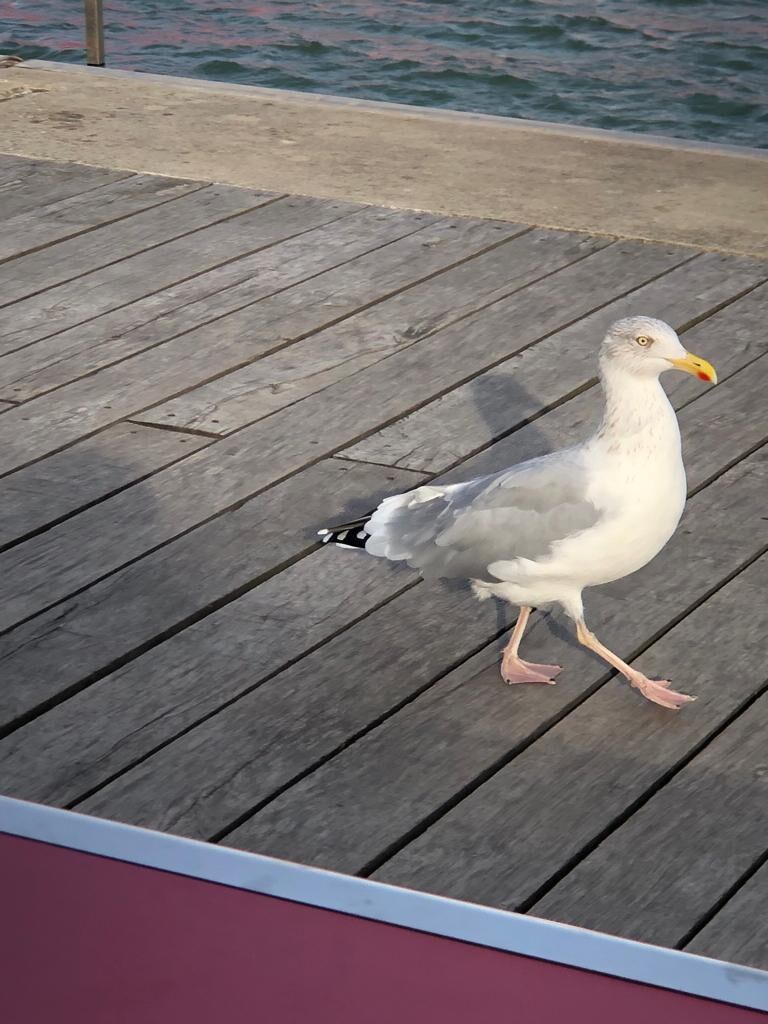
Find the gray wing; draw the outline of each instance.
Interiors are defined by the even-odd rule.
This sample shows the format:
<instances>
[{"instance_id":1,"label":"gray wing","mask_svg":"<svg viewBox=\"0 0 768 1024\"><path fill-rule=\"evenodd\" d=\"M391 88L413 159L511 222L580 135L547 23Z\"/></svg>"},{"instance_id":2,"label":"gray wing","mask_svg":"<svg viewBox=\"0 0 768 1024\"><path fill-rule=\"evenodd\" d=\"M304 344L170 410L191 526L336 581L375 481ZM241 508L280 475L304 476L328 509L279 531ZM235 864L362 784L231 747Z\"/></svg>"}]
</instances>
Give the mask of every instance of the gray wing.
<instances>
[{"instance_id":1,"label":"gray wing","mask_svg":"<svg viewBox=\"0 0 768 1024\"><path fill-rule=\"evenodd\" d=\"M586 497L586 474L574 448L542 457L498 473L461 484L442 487L427 486L385 500L365 527L371 535L366 547L371 554L396 560L404 560L428 577L452 577L488 580L490 563L518 558L537 559L547 555L555 542L595 525L601 514Z\"/></svg>"}]
</instances>

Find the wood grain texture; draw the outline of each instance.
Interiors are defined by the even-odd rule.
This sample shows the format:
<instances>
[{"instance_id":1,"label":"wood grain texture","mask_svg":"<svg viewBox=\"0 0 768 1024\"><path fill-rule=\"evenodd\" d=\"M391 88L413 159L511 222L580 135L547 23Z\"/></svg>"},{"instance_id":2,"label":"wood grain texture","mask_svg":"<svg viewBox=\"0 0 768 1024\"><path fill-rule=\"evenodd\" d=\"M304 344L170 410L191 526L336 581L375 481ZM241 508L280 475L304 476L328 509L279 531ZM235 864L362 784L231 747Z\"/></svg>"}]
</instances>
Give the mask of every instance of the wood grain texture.
<instances>
[{"instance_id":1,"label":"wood grain texture","mask_svg":"<svg viewBox=\"0 0 768 1024\"><path fill-rule=\"evenodd\" d=\"M768 864L763 864L755 875L748 880L686 947L687 951L768 970Z\"/></svg>"},{"instance_id":2,"label":"wood grain texture","mask_svg":"<svg viewBox=\"0 0 768 1024\"><path fill-rule=\"evenodd\" d=\"M555 687L505 687L499 679L497 644L462 665L380 727L338 755L226 837L227 844L356 873L404 841L412 829L424 830L430 817L514 756L515 751L566 714L564 721L517 757L381 868L376 876L384 880L505 907L516 906L552 875L596 832L600 815L630 799L645 775L630 772L625 779L606 774L603 798L600 770L589 771L590 753L614 748L616 758L646 745L650 770L656 763L653 752L721 713L725 715L756 682L748 677L721 702L716 679L707 688L700 684L698 664L706 659L703 646L695 663L675 630L661 644L654 670L662 665L680 685L701 693L694 716L668 715L633 695L626 684L613 679L569 716L568 710L609 676L605 665L574 643L570 627L541 615L526 635L522 654L531 660L562 663L564 671ZM630 579L595 591L587 597L588 622L607 643L630 659L654 636L662 634L760 546L759 517L755 505L768 465L766 455L752 458L691 501L682 528L660 558ZM716 542L738 506L753 509L725 546ZM576 764L565 760L571 750L580 753L586 766L579 777Z\"/></svg>"},{"instance_id":3,"label":"wood grain texture","mask_svg":"<svg viewBox=\"0 0 768 1024\"><path fill-rule=\"evenodd\" d=\"M207 838L231 824L277 788L351 740L362 729L489 640L504 623L512 609L496 609L492 603L477 605L463 587L428 587L422 584L388 604L385 609L336 641L340 654L330 645L289 671L290 681L275 681L275 690L289 692L288 704L277 706L278 695L262 692L215 716L116 781L85 805L95 813L111 812L125 819ZM383 814L370 792L352 801L345 785L323 787L324 767L299 785L296 803L292 790L231 835L230 843L345 870L358 870L369 858L364 855L352 869L348 856L361 854L359 844L381 843L381 830L393 829L406 813L412 823L422 817L403 782L410 767L417 792L441 790L480 756L486 767L521 735L515 722L528 714L528 734L575 696L571 689L506 691L499 681L494 648L490 653L493 697L486 716L478 716L476 707L453 708L452 732L421 733L417 748L401 744L410 710L401 711L398 730L388 732L394 744L385 761L373 756L364 775L386 799L400 803ZM649 631L666 629L678 614L726 573L737 553L733 549L716 564L714 557L689 566L689 579L666 594L658 593L653 619L635 614L631 633L623 638L622 648L642 641ZM696 501L687 522L706 542L732 511ZM632 729L636 716L647 717L626 690L614 685L617 712ZM464 672L459 668L460 680L452 673L440 686L448 705L462 701ZM735 542L740 556L748 558L758 545L752 520ZM604 666L593 664L586 678L578 679L580 693L606 675ZM647 593L665 587L657 572L637 601L642 608ZM576 658L554 645L565 664L590 665L589 657ZM348 785L363 776L360 761L344 776ZM226 736L226 752L217 769L214 751ZM685 533L676 549L678 564L685 559ZM341 756L348 765L357 745ZM188 784L206 773L206 785ZM372 818L364 808L378 806ZM326 843L319 858L317 843ZM402 767L393 773L395 758ZM749 479L744 490L756 487Z\"/></svg>"},{"instance_id":4,"label":"wood grain texture","mask_svg":"<svg viewBox=\"0 0 768 1024\"><path fill-rule=\"evenodd\" d=\"M6 219L0 240L0 260L5 260L80 234L203 188L203 183L149 175L136 174L83 194L73 196Z\"/></svg>"},{"instance_id":5,"label":"wood grain texture","mask_svg":"<svg viewBox=\"0 0 768 1024\"><path fill-rule=\"evenodd\" d=\"M0 790L260 851L604 928L765 967L767 901L763 737L767 696L764 664L768 453L765 428L767 272L765 263L667 246L288 197L239 213L244 191L0 157L0 199L7 227L0 249L7 306L0 338L0 553ZM680 418L691 497L679 532L660 557L635 576L587 594L587 620L604 641L651 674L664 674L700 700L676 715L649 705L575 641L559 617L537 613L524 640L523 656L565 665L556 687L504 687L497 672L511 609L476 603L462 586L425 584L408 568L317 545L317 526L369 510L381 497L430 479L464 480L584 437L601 411L594 355L609 320L632 312L663 316L681 328L684 345L716 364L722 384L712 390L681 374L665 377ZM228 437L184 435L179 426Z\"/></svg>"},{"instance_id":6,"label":"wood grain texture","mask_svg":"<svg viewBox=\"0 0 768 1024\"><path fill-rule=\"evenodd\" d=\"M202 614L281 565L311 552L317 542L316 529L327 520L361 514L372 496L381 496L419 482L415 474L328 460L312 468L171 543L0 638L0 674L6 684L0 692L0 726L27 714L119 659L134 655L193 617ZM153 523L166 514L152 501L152 479L137 485L132 506L137 523L140 519L146 545L151 544ZM62 553L69 545L63 538L74 519L58 528ZM123 554L130 553L131 520L125 520L126 545ZM391 575L392 594L402 586L400 575ZM322 604L313 614L318 622L324 617ZM306 599L297 594L293 598L306 608ZM77 516L80 520L97 510L92 509ZM253 661L257 666L261 655L254 650ZM76 565L77 550L67 557ZM355 607L349 607L349 618L355 618ZM162 696L164 683L159 682L156 687ZM144 664L155 664L151 656Z\"/></svg>"},{"instance_id":7,"label":"wood grain texture","mask_svg":"<svg viewBox=\"0 0 768 1024\"><path fill-rule=\"evenodd\" d=\"M678 946L768 849L768 774L765 768L765 738L768 725L768 696L762 696L711 742L645 804L531 908L532 914L664 946ZM760 644L768 626L768 612L762 599L768 580L768 568L764 558L713 599L708 616L702 607L692 618L685 637L692 639L695 626L709 626L719 639L715 645L702 644L710 659L700 666L698 683L711 680L713 703L721 704L723 689L732 690L734 674L742 681L733 696L728 692L721 713L752 688L767 687L768 677ZM625 755L612 751L601 755L611 761L622 761ZM686 751L686 738L681 737L679 755ZM641 756L636 749L629 757Z\"/></svg>"},{"instance_id":8,"label":"wood grain texture","mask_svg":"<svg viewBox=\"0 0 768 1024\"><path fill-rule=\"evenodd\" d=\"M768 314L768 284L762 284L740 298L685 330L681 336L684 344L691 351L717 364L718 376L721 380L768 351L768 344L762 334L759 326ZM672 401L679 406L700 394L699 381L688 375L668 372L662 379L666 390Z\"/></svg>"},{"instance_id":9,"label":"wood grain texture","mask_svg":"<svg viewBox=\"0 0 768 1024\"><path fill-rule=\"evenodd\" d=\"M9 440L16 426L16 450L25 462L125 416L137 417L137 412L159 400L181 392L290 341L290 324L281 319L282 295L276 295L276 302L248 308L160 345L45 396L21 410L16 420L6 424ZM365 340L373 350L367 361L381 358L383 345L376 328L385 314L366 313L362 315L371 323L367 336L359 323L348 347L339 345L335 332L327 341L332 347L331 363L340 365L336 378L349 374L365 364ZM472 244L489 244L498 238L498 225L470 225L470 253L455 252L456 258L472 254ZM311 325L316 329L336 317L322 304L299 316L307 331ZM353 296L347 313L381 296L375 279L367 282L368 296ZM265 388L273 403L285 404L291 400L289 391L275 392ZM310 389L322 387L322 381L309 374ZM9 446L5 467L10 468L11 451ZM292 362L294 355L274 357ZM7 394L19 397L13 385ZM306 344L294 358L301 360ZM323 238L315 238L315 245L322 246ZM402 253L398 261L402 277ZM357 363L353 357L361 350Z\"/></svg>"},{"instance_id":10,"label":"wood grain texture","mask_svg":"<svg viewBox=\"0 0 768 1024\"><path fill-rule=\"evenodd\" d=\"M70 802L230 701L254 689L286 665L348 626L351 618L361 618L393 594L391 574L381 562L352 554L328 573L324 550L281 572L252 591L56 707L0 743L0 770L4 791L56 803ZM271 714L261 718L264 728L277 727L277 718ZM400 574L399 589L408 585L413 575ZM98 730L86 724L99 721Z\"/></svg>"},{"instance_id":11,"label":"wood grain texture","mask_svg":"<svg viewBox=\"0 0 768 1024\"><path fill-rule=\"evenodd\" d=\"M768 380L768 354L748 364L715 388L698 389L698 397L678 412L689 491L700 487L715 474L742 458L767 438L768 431L760 410ZM578 395L440 476L438 481L447 483L470 479L585 439L598 425L602 408L600 390L595 388ZM678 396L672 395L673 405L678 401Z\"/></svg>"},{"instance_id":12,"label":"wood grain texture","mask_svg":"<svg viewBox=\"0 0 768 1024\"><path fill-rule=\"evenodd\" d=\"M508 355L510 344L499 328L512 317L516 317L517 329L514 345L522 348L570 321L575 315L589 311L611 299L621 280L625 286L632 272L649 275L654 256L651 248L625 243L611 247L526 288L482 312L421 341L274 415L241 431L216 446L216 456L226 455L230 467L245 468L242 461L251 461L249 478L254 486L268 486L274 479L304 466L320 438L327 453L344 447L346 438L363 435L411 407L418 406ZM204 454L186 461L187 487L194 487L204 463ZM260 458L250 460L254 448L258 448Z\"/></svg>"},{"instance_id":13,"label":"wood grain texture","mask_svg":"<svg viewBox=\"0 0 768 1024\"><path fill-rule=\"evenodd\" d=\"M82 514L79 518L0 556L8 596L0 609L0 628L6 628L134 558L340 448L364 434L496 361L508 351L509 343L497 329L498 322L519 311L516 344L532 343L540 336L613 297L619 280L625 284L632 272L646 275L655 261L652 247L625 243L613 246L526 288L488 310L410 346L340 382L263 420L151 477L151 491L131 489ZM68 404L59 418L39 418L36 429L27 422L22 445L13 421L26 407L4 414L0 421L0 465L9 469L36 450L40 454L61 443L68 429L81 431L84 416L101 425L98 403L111 405L95 382L96 374L78 394L80 402L91 401L85 410ZM142 381L141 367L136 367L136 379Z\"/></svg>"},{"instance_id":14,"label":"wood grain texture","mask_svg":"<svg viewBox=\"0 0 768 1024\"><path fill-rule=\"evenodd\" d=\"M9 218L30 211L38 210L47 205L131 177L130 172L114 171L77 164L55 163L4 155L0 171L0 199L4 216Z\"/></svg>"},{"instance_id":15,"label":"wood grain texture","mask_svg":"<svg viewBox=\"0 0 768 1024\"><path fill-rule=\"evenodd\" d=\"M0 480L0 502L3 512L0 522L0 545L1 547L103 498L206 445L208 440L199 436L155 429L132 424L118 424L82 442Z\"/></svg>"},{"instance_id":16,"label":"wood grain texture","mask_svg":"<svg viewBox=\"0 0 768 1024\"><path fill-rule=\"evenodd\" d=\"M285 198L263 206L140 253L79 278L76 284L69 283L50 288L40 294L16 302L0 336L0 352L7 353L94 318L102 314L196 275L355 211L359 208L349 203L298 198Z\"/></svg>"},{"instance_id":17,"label":"wood grain texture","mask_svg":"<svg viewBox=\"0 0 768 1024\"><path fill-rule=\"evenodd\" d=\"M745 611L732 601L709 617L705 609L638 659L638 667L652 675L669 672L677 685L699 696L693 715L669 715L631 695L621 683L614 680L494 775L375 873L379 878L509 908L524 905L555 879L559 870L573 858L581 857L595 837L663 778L690 746L700 742L760 686L747 658L745 672L731 673L732 684L725 690L722 680L725 664L703 639L717 631L719 647L735 659L749 639L737 633L738 644L729 647L738 616ZM708 507L708 525L689 514L679 536L663 557L663 569L651 569L591 597L587 619L612 647L629 656L658 632L657 608L672 596L675 619L722 580L724 571L765 550L768 529L758 514L755 491L749 496L739 488L723 494L730 481L719 486L722 505ZM735 516L740 516L751 536L741 536L741 551L732 547ZM732 474L746 474L757 469L755 457L742 463ZM605 600L613 597L611 628L602 614ZM648 590L638 585L645 574L654 575L654 586ZM698 595L688 588L698 578ZM686 548L683 559L671 557ZM731 627L721 634L723 620Z\"/></svg>"},{"instance_id":18,"label":"wood grain texture","mask_svg":"<svg viewBox=\"0 0 768 1024\"><path fill-rule=\"evenodd\" d=\"M18 257L4 265L0 290L0 304L6 305L43 290L47 290L160 245L261 206L275 198L273 193L263 193L221 185L213 185L111 224L107 224L90 232L86 238L79 237L58 242L39 251ZM73 282L70 291L76 295L79 287Z\"/></svg>"},{"instance_id":19,"label":"wood grain texture","mask_svg":"<svg viewBox=\"0 0 768 1024\"><path fill-rule=\"evenodd\" d=\"M143 421L228 433L296 401L434 333L470 313L604 246L607 242L558 232L532 232L466 261L359 313L354 318L219 378L143 414ZM280 295L262 311L272 318L272 332L278 323L283 337L296 337L318 328L311 322L312 307L283 320ZM368 289L380 280L382 254L374 253L362 270ZM342 270L333 282L334 290L341 289ZM399 277L411 266L398 261Z\"/></svg>"},{"instance_id":20,"label":"wood grain texture","mask_svg":"<svg viewBox=\"0 0 768 1024\"><path fill-rule=\"evenodd\" d=\"M607 328L615 319L640 312L660 317L679 329L757 282L766 272L765 265L747 260L737 264L718 254L707 254L683 265L514 357L343 452L346 457L434 473L442 471L486 445L541 409L595 380L595 356ZM684 335L684 343L716 364L721 378L767 349L759 324L768 315L768 288L762 286ZM697 382L669 373L663 378L670 393L682 402L696 393Z\"/></svg>"},{"instance_id":21,"label":"wood grain texture","mask_svg":"<svg viewBox=\"0 0 768 1024\"><path fill-rule=\"evenodd\" d=\"M286 316L292 307L294 285L394 241L402 240L399 248L392 248L392 257L403 276L408 261L423 255L419 242L412 242L408 236L439 221L430 214L385 212L375 208L360 211L322 225L303 234L222 265L177 284L7 355L0 363L0 393L7 392L17 399L27 399L151 348L175 336L245 308L269 296L284 295L283 312ZM426 239L436 269L440 268L440 257L449 262L459 248L484 232L479 222L440 221L446 234L440 239L440 227ZM256 310L250 310L251 316L243 333L247 338L253 330ZM273 332L280 336L280 324L273 324ZM307 301L322 289L303 295ZM381 255L385 277L387 254Z\"/></svg>"},{"instance_id":22,"label":"wood grain texture","mask_svg":"<svg viewBox=\"0 0 768 1024\"><path fill-rule=\"evenodd\" d=\"M45 675L50 661L72 666L59 672L55 685L63 690L79 678L71 674L78 666L65 653L71 637L99 633L110 639L83 653L78 669L84 677L175 624L192 610L220 597L249 578L261 563L237 557L240 535L261 532L272 517L278 518L281 501L298 512L303 505L290 486L283 485L251 501L241 510L226 515L161 550L81 596L8 636L8 647L18 653L13 664L2 662L7 677ZM751 449L755 438L764 430L761 418L748 415L767 385L768 360L758 360L759 374L751 370L745 383L737 376L683 410L681 421L690 486L696 488ZM518 453L524 458L566 443L583 434L595 411L588 393L562 405L518 433ZM367 475L352 478L370 482L357 492L357 512L369 509L379 495L415 485L420 477L352 463L346 465ZM53 534L53 542L40 537L32 563L55 557L57 551L74 551L72 572L82 569L81 551L83 544L79 539L96 529L85 521L84 535L78 518ZM201 577L199 588L191 594L192 606L177 601L140 603L141 594L165 594L168 580L186 573ZM273 553L276 560L297 554L305 543L303 528L310 519L311 504L302 510L306 518L286 523L287 535ZM298 476L296 486L314 486L323 495L337 470L333 461L311 472L305 485ZM41 628L47 640L40 668L32 667L37 658L34 641L29 645L26 636L35 637ZM484 457L491 463L481 469L499 468L508 444L502 441L495 456L492 448ZM134 500L124 530L147 515ZM27 552L18 564L18 576L28 577L34 572ZM11 583L14 571L9 557L5 565L6 579ZM211 551L211 557L195 567L201 551ZM116 620L123 624L119 633L110 635L110 626ZM41 595L48 595L46 576L41 577ZM45 622L56 623L55 637L49 634ZM98 627L94 625L94 613L106 624ZM216 552L221 554L221 567L216 563ZM322 522L320 510L313 521ZM743 420L748 430L740 429Z\"/></svg>"},{"instance_id":23,"label":"wood grain texture","mask_svg":"<svg viewBox=\"0 0 768 1024\"><path fill-rule=\"evenodd\" d=\"M212 834L340 744L450 668L466 654L468 646L484 644L499 626L495 608L473 606L464 593L445 591L426 601L423 585L418 585L250 694L150 758L83 803L82 810L95 813L108 804L112 815L127 821L148 820L182 834L203 836ZM412 631L404 627L404 619L414 621L417 617L422 627L417 643ZM227 758L210 759L226 733ZM164 794L158 800L156 780L162 775ZM205 774L204 786L197 785Z\"/></svg>"}]
</instances>

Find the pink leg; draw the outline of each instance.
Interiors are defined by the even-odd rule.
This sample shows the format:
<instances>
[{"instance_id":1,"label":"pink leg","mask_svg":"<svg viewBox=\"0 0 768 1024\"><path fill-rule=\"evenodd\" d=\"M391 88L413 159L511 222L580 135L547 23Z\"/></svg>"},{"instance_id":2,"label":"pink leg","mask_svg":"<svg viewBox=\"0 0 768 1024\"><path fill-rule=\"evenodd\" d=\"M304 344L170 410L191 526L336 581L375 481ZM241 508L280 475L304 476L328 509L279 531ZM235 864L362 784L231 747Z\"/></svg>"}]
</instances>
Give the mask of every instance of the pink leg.
<instances>
[{"instance_id":1,"label":"pink leg","mask_svg":"<svg viewBox=\"0 0 768 1024\"><path fill-rule=\"evenodd\" d=\"M531 607L522 606L518 618L509 641L503 652L501 671L502 678L509 684L522 683L554 683L554 678L561 670L560 666L529 663L522 660L518 655L518 649L531 612Z\"/></svg>"},{"instance_id":2,"label":"pink leg","mask_svg":"<svg viewBox=\"0 0 768 1024\"><path fill-rule=\"evenodd\" d=\"M577 637L582 644L596 653L625 676L633 687L637 688L647 699L661 706L675 710L687 703L691 702L697 698L672 691L668 680L651 680L642 673L631 667L602 644L588 629L584 621L580 619L577 623Z\"/></svg>"}]
</instances>

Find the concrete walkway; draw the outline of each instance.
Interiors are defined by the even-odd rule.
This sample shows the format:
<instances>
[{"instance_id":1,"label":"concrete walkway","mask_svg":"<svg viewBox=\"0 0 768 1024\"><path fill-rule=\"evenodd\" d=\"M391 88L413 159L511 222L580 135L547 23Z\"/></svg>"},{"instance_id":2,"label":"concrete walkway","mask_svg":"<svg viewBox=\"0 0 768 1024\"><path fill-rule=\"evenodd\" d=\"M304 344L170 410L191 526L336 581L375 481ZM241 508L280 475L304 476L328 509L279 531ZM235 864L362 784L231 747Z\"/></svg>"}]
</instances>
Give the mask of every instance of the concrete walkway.
<instances>
[{"instance_id":1,"label":"concrete walkway","mask_svg":"<svg viewBox=\"0 0 768 1024\"><path fill-rule=\"evenodd\" d=\"M768 153L476 115L374 103L33 61L0 71L1 130L0 151L45 159L70 160L114 168L214 181L269 190L449 214L501 219L559 228L685 244L768 257Z\"/></svg>"}]
</instances>

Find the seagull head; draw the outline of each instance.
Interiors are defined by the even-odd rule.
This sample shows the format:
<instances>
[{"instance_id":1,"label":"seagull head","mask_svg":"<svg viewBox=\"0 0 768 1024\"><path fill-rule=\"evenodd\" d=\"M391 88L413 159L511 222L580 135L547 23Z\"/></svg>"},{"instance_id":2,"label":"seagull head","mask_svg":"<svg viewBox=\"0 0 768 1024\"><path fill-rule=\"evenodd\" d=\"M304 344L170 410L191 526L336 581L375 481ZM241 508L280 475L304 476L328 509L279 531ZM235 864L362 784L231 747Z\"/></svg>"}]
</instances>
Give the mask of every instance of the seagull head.
<instances>
[{"instance_id":1,"label":"seagull head","mask_svg":"<svg viewBox=\"0 0 768 1024\"><path fill-rule=\"evenodd\" d=\"M709 362L687 351L673 328L662 320L641 316L634 316L615 321L609 328L602 345L601 362L605 369L615 366L635 375L657 377L666 370L677 369L691 374L706 382L717 383L716 371Z\"/></svg>"}]
</instances>

